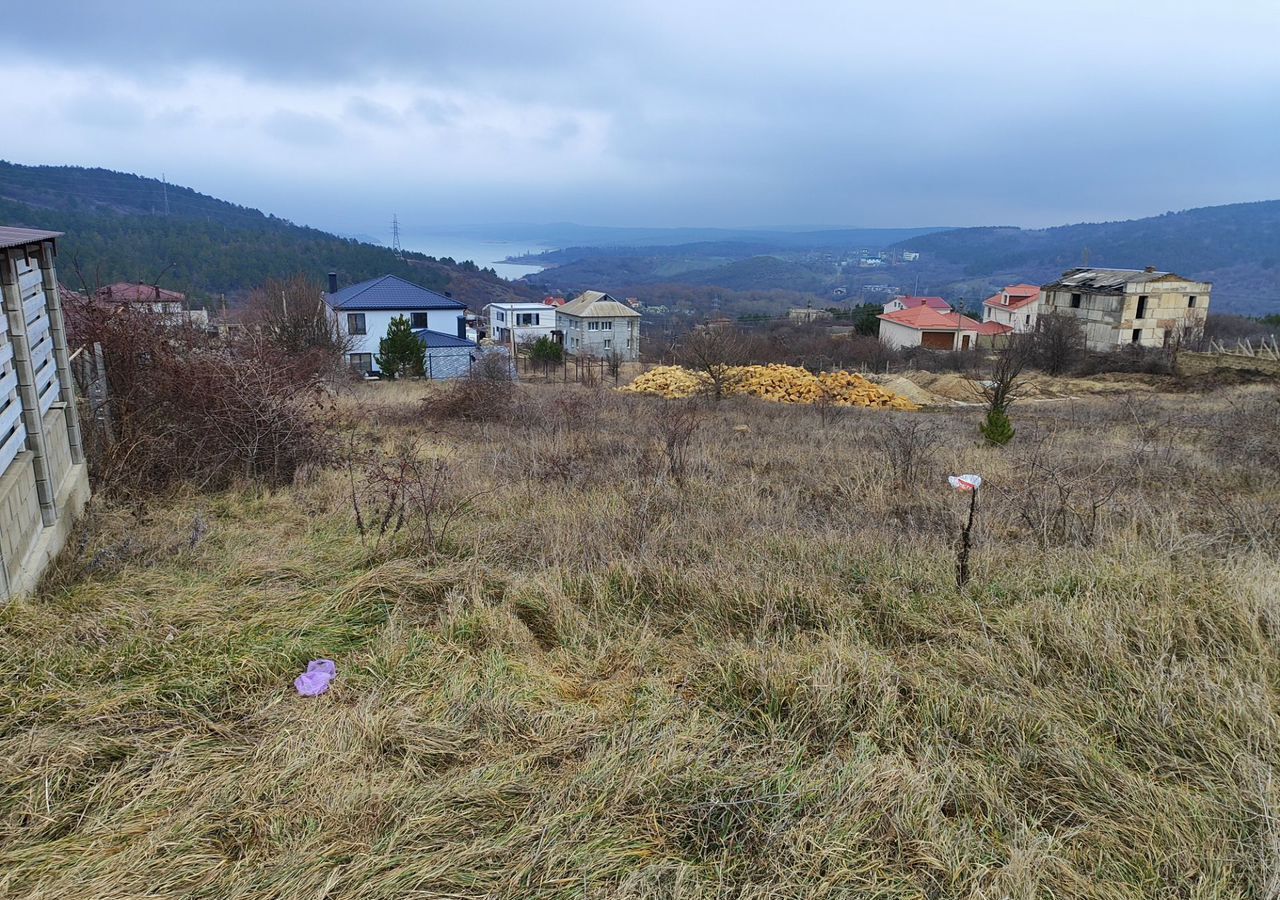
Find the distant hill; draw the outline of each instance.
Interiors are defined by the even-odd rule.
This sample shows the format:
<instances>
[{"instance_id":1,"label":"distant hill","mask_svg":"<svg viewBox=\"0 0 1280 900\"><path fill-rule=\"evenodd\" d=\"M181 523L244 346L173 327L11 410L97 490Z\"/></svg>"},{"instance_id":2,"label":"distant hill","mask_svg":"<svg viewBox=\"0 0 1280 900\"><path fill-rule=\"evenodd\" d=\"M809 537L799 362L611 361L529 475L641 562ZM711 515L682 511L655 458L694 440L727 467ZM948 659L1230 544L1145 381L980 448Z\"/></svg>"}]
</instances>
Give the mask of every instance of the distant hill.
<instances>
[{"instance_id":1,"label":"distant hill","mask_svg":"<svg viewBox=\"0 0 1280 900\"><path fill-rule=\"evenodd\" d=\"M448 290L457 298L475 306L506 297L532 295L530 288L510 284L471 263L442 260L416 253L394 254L390 248L331 234L158 180L109 170L61 166L24 166L0 161L0 224L50 229L67 233L59 246L59 274L63 281L78 288L81 275L89 285L139 280L187 292L195 299L212 300L224 294L235 300L269 277L304 273L322 280L329 271L336 271L345 285L390 272L438 291Z\"/></svg>"},{"instance_id":2,"label":"distant hill","mask_svg":"<svg viewBox=\"0 0 1280 900\"><path fill-rule=\"evenodd\" d=\"M992 283L1019 280L1043 282L1074 266L1086 264L1103 267L1141 268L1148 265L1214 283L1214 308L1249 314L1280 313L1280 200L1200 208L1134 220L1033 229L1010 227L962 228L916 237L895 246L920 252L934 283L955 280L992 279Z\"/></svg>"}]
</instances>

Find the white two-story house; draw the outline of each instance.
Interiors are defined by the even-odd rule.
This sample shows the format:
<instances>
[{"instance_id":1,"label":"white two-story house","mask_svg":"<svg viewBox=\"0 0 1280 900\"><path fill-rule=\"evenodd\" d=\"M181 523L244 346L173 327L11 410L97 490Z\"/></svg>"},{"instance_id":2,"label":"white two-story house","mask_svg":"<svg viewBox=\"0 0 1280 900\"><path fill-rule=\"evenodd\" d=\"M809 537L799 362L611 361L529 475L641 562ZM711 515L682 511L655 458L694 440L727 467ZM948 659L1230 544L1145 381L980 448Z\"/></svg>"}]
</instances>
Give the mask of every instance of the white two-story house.
<instances>
[{"instance_id":1,"label":"white two-story house","mask_svg":"<svg viewBox=\"0 0 1280 900\"><path fill-rule=\"evenodd\" d=\"M531 302L496 302L488 305L489 335L493 341L501 345L508 345L513 342L518 345L535 341L542 337L551 337L556 325L556 308L541 301Z\"/></svg>"},{"instance_id":2,"label":"white two-story house","mask_svg":"<svg viewBox=\"0 0 1280 900\"><path fill-rule=\"evenodd\" d=\"M391 319L402 315L410 320L411 326L428 347L433 347L432 335L447 339L437 343L453 345L458 340L465 341L465 305L449 296L440 294L392 275L387 275L338 289L336 275L331 273L329 279L329 291L323 296L330 315L350 342L347 358L352 367L367 374L376 371L375 358L379 351L379 343L387 334Z\"/></svg>"},{"instance_id":3,"label":"white two-story house","mask_svg":"<svg viewBox=\"0 0 1280 900\"><path fill-rule=\"evenodd\" d=\"M983 306L983 321L997 323L1010 326L1015 333L1035 332L1041 293L1038 286L1027 284L1017 284L1006 287L999 293L985 300Z\"/></svg>"}]
</instances>

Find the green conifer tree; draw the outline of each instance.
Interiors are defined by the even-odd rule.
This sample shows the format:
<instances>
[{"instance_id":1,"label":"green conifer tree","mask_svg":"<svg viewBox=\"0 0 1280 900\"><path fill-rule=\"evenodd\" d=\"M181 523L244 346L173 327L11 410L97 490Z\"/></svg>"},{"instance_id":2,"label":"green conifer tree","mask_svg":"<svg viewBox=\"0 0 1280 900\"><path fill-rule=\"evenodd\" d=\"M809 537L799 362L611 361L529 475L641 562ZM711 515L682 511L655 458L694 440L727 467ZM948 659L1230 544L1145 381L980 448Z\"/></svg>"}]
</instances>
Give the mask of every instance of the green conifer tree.
<instances>
[{"instance_id":1,"label":"green conifer tree","mask_svg":"<svg viewBox=\"0 0 1280 900\"><path fill-rule=\"evenodd\" d=\"M989 409L984 423L980 425L980 431L988 443L994 446L1002 446L1007 444L1014 438L1015 430L1004 408L999 406L995 406Z\"/></svg>"},{"instance_id":2,"label":"green conifer tree","mask_svg":"<svg viewBox=\"0 0 1280 900\"><path fill-rule=\"evenodd\" d=\"M387 378L395 378L400 375L421 375L425 364L425 347L414 334L409 319L404 316L397 316L391 320L386 337L379 341L379 352L375 361L379 371Z\"/></svg>"}]
</instances>

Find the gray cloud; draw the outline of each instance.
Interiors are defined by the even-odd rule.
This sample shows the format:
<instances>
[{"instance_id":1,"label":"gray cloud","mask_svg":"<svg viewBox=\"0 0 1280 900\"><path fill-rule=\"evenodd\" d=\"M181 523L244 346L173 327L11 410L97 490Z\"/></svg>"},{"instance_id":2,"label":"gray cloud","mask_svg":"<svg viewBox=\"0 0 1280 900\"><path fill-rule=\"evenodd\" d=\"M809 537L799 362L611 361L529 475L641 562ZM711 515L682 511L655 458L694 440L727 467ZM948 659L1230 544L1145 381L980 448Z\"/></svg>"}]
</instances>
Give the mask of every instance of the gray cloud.
<instances>
[{"instance_id":1,"label":"gray cloud","mask_svg":"<svg viewBox=\"0 0 1280 900\"><path fill-rule=\"evenodd\" d=\"M918 0L872 7L832 0L597 3L551 0L524 14L497 0L425 5L413 0L382 0L359 8L294 0L200 4L84 0L59 22L58 42L26 43L19 32L0 32L0 63L53 80L59 102L25 108L55 140L12 147L24 161L182 170L184 182L320 225L362 230L382 220L391 204L425 221L576 220L614 224L1036 224L1142 215L1172 208L1280 196L1280 122L1272 113L1280 99L1280 63L1272 49L1280 18L1275 0L1233 0L1216 6L1190 0L1079 0L1068 7L998 0ZM90 132L119 131L106 160Z\"/></svg>"}]
</instances>

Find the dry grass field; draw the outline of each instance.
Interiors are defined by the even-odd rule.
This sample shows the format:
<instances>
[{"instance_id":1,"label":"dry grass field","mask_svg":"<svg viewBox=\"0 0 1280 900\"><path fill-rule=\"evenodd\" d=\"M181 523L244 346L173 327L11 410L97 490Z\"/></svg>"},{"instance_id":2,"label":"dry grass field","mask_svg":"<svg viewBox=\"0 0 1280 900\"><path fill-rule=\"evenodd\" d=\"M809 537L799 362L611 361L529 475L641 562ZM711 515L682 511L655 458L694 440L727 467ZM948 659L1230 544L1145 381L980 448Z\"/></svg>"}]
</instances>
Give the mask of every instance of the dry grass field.
<instances>
[{"instance_id":1,"label":"dry grass field","mask_svg":"<svg viewBox=\"0 0 1280 900\"><path fill-rule=\"evenodd\" d=\"M525 386L496 421L441 421L425 415L424 384L367 385L339 401L345 460L282 489L180 494L147 503L99 502L37 596L0 608L0 898L392 898L485 897L1274 898L1280 895L1280 415L1276 388L1254 385L1204 392L1119 394L1013 406L1017 438L1003 450L980 445L976 408L909 413L788 407L745 398L694 406L573 386ZM983 474L972 581L957 589L954 544L966 501L946 487L946 474ZM320 698L297 697L291 682L313 657L337 661L335 686ZM411 495L402 526L379 535L379 497Z\"/></svg>"}]
</instances>

